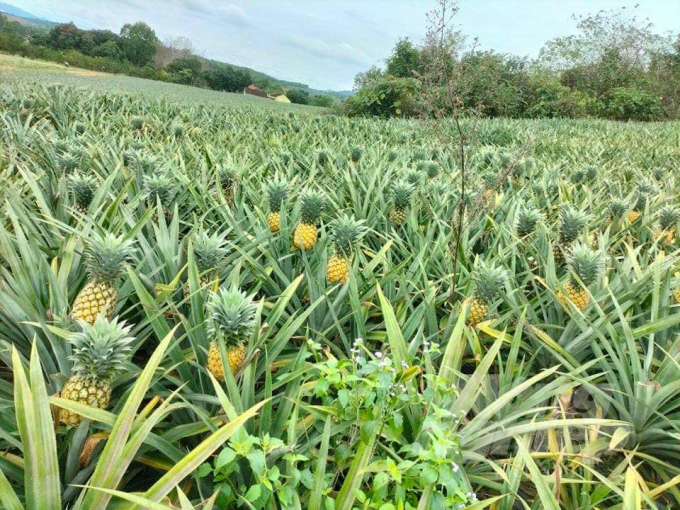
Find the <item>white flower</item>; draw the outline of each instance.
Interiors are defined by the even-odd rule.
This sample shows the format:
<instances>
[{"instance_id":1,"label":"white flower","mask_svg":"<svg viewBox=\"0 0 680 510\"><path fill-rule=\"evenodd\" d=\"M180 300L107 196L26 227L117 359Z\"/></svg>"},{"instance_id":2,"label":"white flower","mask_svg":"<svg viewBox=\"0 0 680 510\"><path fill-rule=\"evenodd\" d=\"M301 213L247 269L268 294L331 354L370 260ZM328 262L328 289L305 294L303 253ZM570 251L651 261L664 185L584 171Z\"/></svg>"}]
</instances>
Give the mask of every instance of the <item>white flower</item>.
<instances>
[{"instance_id":1,"label":"white flower","mask_svg":"<svg viewBox=\"0 0 680 510\"><path fill-rule=\"evenodd\" d=\"M381 359L383 357L383 353L379 351L376 351L374 354L376 358Z\"/></svg>"},{"instance_id":2,"label":"white flower","mask_svg":"<svg viewBox=\"0 0 680 510\"><path fill-rule=\"evenodd\" d=\"M357 345L363 344L363 338L359 337L355 339L354 344Z\"/></svg>"},{"instance_id":3,"label":"white flower","mask_svg":"<svg viewBox=\"0 0 680 510\"><path fill-rule=\"evenodd\" d=\"M401 361L401 366L405 369L409 368L408 367L408 363L404 360Z\"/></svg>"},{"instance_id":4,"label":"white flower","mask_svg":"<svg viewBox=\"0 0 680 510\"><path fill-rule=\"evenodd\" d=\"M454 472L454 473L459 471L459 466L454 462L452 466L452 468Z\"/></svg>"}]
</instances>

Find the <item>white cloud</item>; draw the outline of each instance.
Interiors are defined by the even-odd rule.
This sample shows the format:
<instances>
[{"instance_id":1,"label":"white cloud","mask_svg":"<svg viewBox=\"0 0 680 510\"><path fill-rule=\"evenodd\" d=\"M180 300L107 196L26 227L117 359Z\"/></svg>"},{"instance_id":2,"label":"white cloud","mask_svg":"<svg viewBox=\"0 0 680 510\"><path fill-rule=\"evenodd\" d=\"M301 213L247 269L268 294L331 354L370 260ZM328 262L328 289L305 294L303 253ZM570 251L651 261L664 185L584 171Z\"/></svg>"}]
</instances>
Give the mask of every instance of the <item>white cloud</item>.
<instances>
[{"instance_id":1,"label":"white cloud","mask_svg":"<svg viewBox=\"0 0 680 510\"><path fill-rule=\"evenodd\" d=\"M248 26L252 24L252 20L243 8L234 4L224 4L220 2L212 2L208 0L183 0L182 5L193 14L197 13L206 16L213 20L217 20L239 26Z\"/></svg>"},{"instance_id":2,"label":"white cloud","mask_svg":"<svg viewBox=\"0 0 680 510\"><path fill-rule=\"evenodd\" d=\"M298 34L288 33L285 41L291 46L311 55L324 59L328 58L351 64L370 65L372 61L370 57L362 50L353 46L346 42L335 43L331 44L319 39L302 36Z\"/></svg>"}]
</instances>

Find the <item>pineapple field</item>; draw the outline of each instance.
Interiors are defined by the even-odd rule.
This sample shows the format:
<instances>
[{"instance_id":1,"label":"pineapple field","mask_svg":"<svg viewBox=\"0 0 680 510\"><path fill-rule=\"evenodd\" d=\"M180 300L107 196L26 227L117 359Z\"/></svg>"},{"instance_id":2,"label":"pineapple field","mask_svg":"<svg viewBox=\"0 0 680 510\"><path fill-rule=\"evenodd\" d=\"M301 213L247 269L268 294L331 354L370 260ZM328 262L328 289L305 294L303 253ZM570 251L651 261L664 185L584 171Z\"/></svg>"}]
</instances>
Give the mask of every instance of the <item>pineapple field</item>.
<instances>
[{"instance_id":1,"label":"pineapple field","mask_svg":"<svg viewBox=\"0 0 680 510\"><path fill-rule=\"evenodd\" d=\"M90 89L28 80L0 84L0 503L2 509L301 509L316 510L537 509L604 510L671 509L680 507L680 256L677 228L679 218L680 124L558 120L462 119L462 131L452 121L350 119L309 108L264 109L250 103L228 105Z\"/></svg>"}]
</instances>

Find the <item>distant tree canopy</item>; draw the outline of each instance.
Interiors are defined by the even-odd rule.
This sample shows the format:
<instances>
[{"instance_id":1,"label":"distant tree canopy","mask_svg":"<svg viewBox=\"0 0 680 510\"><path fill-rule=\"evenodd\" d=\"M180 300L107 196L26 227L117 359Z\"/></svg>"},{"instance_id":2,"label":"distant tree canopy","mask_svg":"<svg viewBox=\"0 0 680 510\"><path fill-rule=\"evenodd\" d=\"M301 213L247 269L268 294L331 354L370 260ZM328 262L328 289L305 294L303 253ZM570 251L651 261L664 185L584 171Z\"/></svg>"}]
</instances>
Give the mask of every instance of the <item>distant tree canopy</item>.
<instances>
[{"instance_id":1,"label":"distant tree canopy","mask_svg":"<svg viewBox=\"0 0 680 510\"><path fill-rule=\"evenodd\" d=\"M158 40L154 31L146 24L142 22L138 22L133 24L126 24L121 28L120 37L123 51L127 59L135 65L141 67L151 62L156 52Z\"/></svg>"},{"instance_id":2,"label":"distant tree canopy","mask_svg":"<svg viewBox=\"0 0 680 510\"><path fill-rule=\"evenodd\" d=\"M292 103L301 104L309 104L310 100L310 97L308 92L304 90L298 89L291 89L286 94Z\"/></svg>"},{"instance_id":3,"label":"distant tree canopy","mask_svg":"<svg viewBox=\"0 0 680 510\"><path fill-rule=\"evenodd\" d=\"M638 20L630 10L620 9L576 18L578 31L575 35L557 38L546 43L537 59L530 60L491 51L481 51L475 47L465 49L460 33L446 44L447 52L433 52L431 45L417 46L407 39L397 41L384 69L373 67L355 77L355 96L346 101L346 111L353 115L420 115L425 113L422 104L423 95L431 95L433 84L422 76L430 67L433 57L446 59L442 67L449 87L453 85L459 111L491 116L524 117L573 117L594 116L620 120L650 120L680 118L680 36L664 36L656 34L648 21Z\"/></svg>"}]
</instances>

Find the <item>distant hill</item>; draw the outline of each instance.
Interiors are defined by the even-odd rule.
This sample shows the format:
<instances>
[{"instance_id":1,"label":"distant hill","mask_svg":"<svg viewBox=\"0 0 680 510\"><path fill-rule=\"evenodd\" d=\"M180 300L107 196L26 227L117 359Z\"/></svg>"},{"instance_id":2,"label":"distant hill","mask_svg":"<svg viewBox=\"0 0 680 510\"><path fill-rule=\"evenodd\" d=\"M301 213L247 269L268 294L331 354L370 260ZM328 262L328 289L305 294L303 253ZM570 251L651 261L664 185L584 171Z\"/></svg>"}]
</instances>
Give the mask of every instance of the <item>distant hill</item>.
<instances>
[{"instance_id":1,"label":"distant hill","mask_svg":"<svg viewBox=\"0 0 680 510\"><path fill-rule=\"evenodd\" d=\"M0 13L5 14L9 21L15 21L23 25L49 27L55 26L56 23L40 18L22 9L5 3L0 2Z\"/></svg>"},{"instance_id":2,"label":"distant hill","mask_svg":"<svg viewBox=\"0 0 680 510\"><path fill-rule=\"evenodd\" d=\"M325 94L341 101L354 94L350 91L319 90L311 88L306 84L279 79L247 67L239 66L219 61L209 60L217 64L226 64L238 69L242 69L250 73L255 78L260 77L279 85L283 88L304 90L311 95ZM4 14L10 21L15 21L23 25L44 27L50 28L58 24L57 23L40 18L30 13L12 5L0 2L0 13Z\"/></svg>"}]
</instances>

